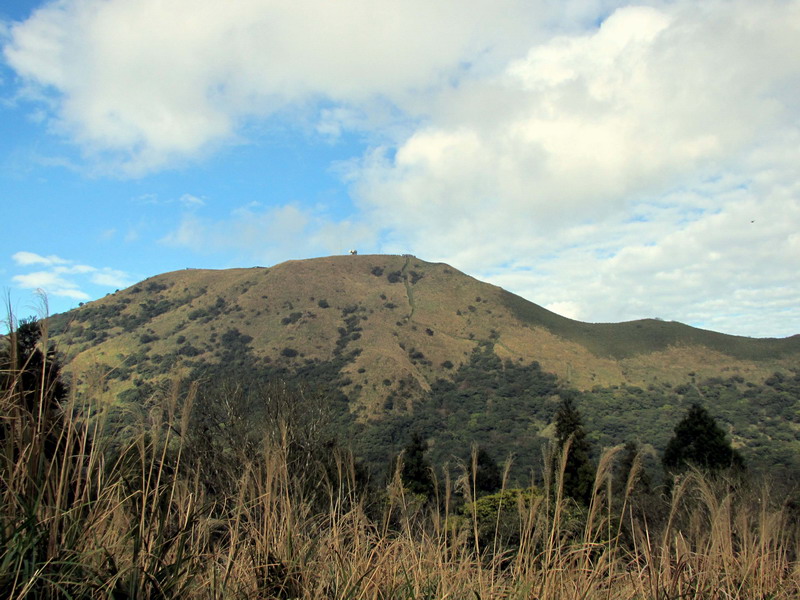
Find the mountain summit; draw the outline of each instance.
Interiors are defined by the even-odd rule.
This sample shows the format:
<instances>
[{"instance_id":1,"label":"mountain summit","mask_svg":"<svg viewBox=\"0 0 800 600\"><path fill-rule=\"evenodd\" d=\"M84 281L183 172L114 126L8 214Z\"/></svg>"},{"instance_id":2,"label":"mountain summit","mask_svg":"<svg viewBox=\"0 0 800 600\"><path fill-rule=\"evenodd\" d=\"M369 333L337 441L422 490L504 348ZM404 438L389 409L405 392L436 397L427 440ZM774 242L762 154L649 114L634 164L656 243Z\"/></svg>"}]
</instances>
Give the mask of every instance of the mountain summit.
<instances>
[{"instance_id":1,"label":"mountain summit","mask_svg":"<svg viewBox=\"0 0 800 600\"><path fill-rule=\"evenodd\" d=\"M490 343L498 358L526 365L534 361L576 389L615 385L679 384L694 378L736 374L746 379L762 379L778 369L796 365L800 352L800 336L783 339L754 339L711 332L676 323L650 319L612 324L589 324L565 318L498 287L477 280L445 264L430 263L409 255L354 255L290 261L272 267L219 270L188 269L159 275L54 318L54 330L60 349L76 371L106 369L113 391L123 391L133 379L159 378L203 362L220 361L227 345L244 342L257 360L289 369L347 354L353 358L342 365L348 396L374 414L384 397L404 382L420 390L429 390L432 383L467 362L475 348Z\"/></svg>"}]
</instances>

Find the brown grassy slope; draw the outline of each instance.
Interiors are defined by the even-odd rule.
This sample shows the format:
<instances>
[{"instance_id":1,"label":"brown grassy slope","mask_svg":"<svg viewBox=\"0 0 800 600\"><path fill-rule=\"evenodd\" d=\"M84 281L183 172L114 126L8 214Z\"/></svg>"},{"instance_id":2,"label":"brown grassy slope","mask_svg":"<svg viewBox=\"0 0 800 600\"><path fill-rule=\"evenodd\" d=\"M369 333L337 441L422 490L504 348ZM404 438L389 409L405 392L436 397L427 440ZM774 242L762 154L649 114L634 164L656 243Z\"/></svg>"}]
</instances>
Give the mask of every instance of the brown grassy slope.
<instances>
[{"instance_id":1,"label":"brown grassy slope","mask_svg":"<svg viewBox=\"0 0 800 600\"><path fill-rule=\"evenodd\" d=\"M383 397L401 385L421 390L449 372L442 363L462 364L480 341L492 341L499 357L524 363L534 361L579 388L619 384L645 385L657 381L676 383L699 377L739 375L755 382L775 371L795 366L800 355L800 336L779 340L763 340L731 336L696 329L679 323L648 320L616 324L589 324L566 319L495 286L474 279L444 264L428 263L417 258L388 255L332 256L285 262L268 269L186 270L163 274L58 317L62 325L58 338L75 371L101 373L131 365L143 379L165 376L163 357L189 345L196 356L179 356L174 368L180 369L186 361L219 360L222 335L233 329L253 338L249 345L256 356L277 365L296 366L308 360L330 360L344 331L349 339L345 351L360 350L360 355L344 369L351 382L349 390L370 413L379 412ZM110 379L111 395L131 386L131 379ZM100 342L86 339L88 330L109 336ZM298 353L293 357L284 356L286 348ZM100 313L113 313L112 317L102 319Z\"/></svg>"}]
</instances>

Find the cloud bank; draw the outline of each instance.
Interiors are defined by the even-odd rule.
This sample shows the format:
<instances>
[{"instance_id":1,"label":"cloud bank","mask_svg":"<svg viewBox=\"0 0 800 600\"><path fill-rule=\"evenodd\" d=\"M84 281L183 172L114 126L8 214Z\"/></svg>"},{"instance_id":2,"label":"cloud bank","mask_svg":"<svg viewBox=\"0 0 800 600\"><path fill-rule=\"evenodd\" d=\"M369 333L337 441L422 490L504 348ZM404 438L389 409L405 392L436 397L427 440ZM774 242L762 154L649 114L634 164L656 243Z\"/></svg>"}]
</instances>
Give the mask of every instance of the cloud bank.
<instances>
[{"instance_id":1,"label":"cloud bank","mask_svg":"<svg viewBox=\"0 0 800 600\"><path fill-rule=\"evenodd\" d=\"M318 98L354 106L413 104L419 94L464 70L464 60L489 65L510 55L533 22L538 6L521 0L443 2L350 0L320 2L312 0L270 1L235 0L223 3L213 0L66 0L45 5L24 22L13 26L4 53L11 67L57 107L50 123L55 130L74 139L90 156L101 157L132 174L141 174L201 153L238 136L248 120L296 110ZM343 113L326 112L328 127L334 127Z\"/></svg>"},{"instance_id":2,"label":"cloud bank","mask_svg":"<svg viewBox=\"0 0 800 600\"><path fill-rule=\"evenodd\" d=\"M800 224L800 196L796 182L800 105L800 11L797 3L712 3L675 5L663 8L633 6L616 9L595 31L555 37L537 45L494 77L447 92L428 123L394 147L378 148L351 168L354 192L364 210L375 215L393 211L392 239L422 256L445 259L578 318L604 322L658 315L719 329L750 334L784 331L776 320L787 319L800 332L797 235Z\"/></svg>"}]
</instances>

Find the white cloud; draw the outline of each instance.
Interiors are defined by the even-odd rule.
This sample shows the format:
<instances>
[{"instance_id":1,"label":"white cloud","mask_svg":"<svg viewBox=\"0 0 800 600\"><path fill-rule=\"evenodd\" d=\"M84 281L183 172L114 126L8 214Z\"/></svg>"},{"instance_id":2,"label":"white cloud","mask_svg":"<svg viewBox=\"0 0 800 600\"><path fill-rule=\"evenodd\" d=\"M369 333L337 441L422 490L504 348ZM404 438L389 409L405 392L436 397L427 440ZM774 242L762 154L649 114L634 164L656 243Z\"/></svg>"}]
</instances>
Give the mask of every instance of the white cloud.
<instances>
[{"instance_id":1,"label":"white cloud","mask_svg":"<svg viewBox=\"0 0 800 600\"><path fill-rule=\"evenodd\" d=\"M64 0L41 7L25 22L12 25L5 59L39 94L43 94L58 106L51 125L79 143L87 152L118 160L133 175L189 157L237 136L246 118L267 116L322 97L341 104L403 103L429 88L436 87L463 72L468 62L472 70L507 59L552 11L542 0L379 1L367 0L264 2L241 0L223 3L213 0ZM349 112L327 114L322 130L335 135L338 118L350 119Z\"/></svg>"},{"instance_id":2,"label":"white cloud","mask_svg":"<svg viewBox=\"0 0 800 600\"><path fill-rule=\"evenodd\" d=\"M89 295L78 289L78 285L52 272L41 271L15 276L12 279L18 286L24 289L40 289L55 296L61 296L81 300L89 300Z\"/></svg>"},{"instance_id":3,"label":"white cloud","mask_svg":"<svg viewBox=\"0 0 800 600\"><path fill-rule=\"evenodd\" d=\"M205 205L205 201L201 198L198 197L191 194L186 193L181 196L178 200L178 202L187 208L197 207Z\"/></svg>"},{"instance_id":4,"label":"white cloud","mask_svg":"<svg viewBox=\"0 0 800 600\"><path fill-rule=\"evenodd\" d=\"M601 218L622 209L634 196L663 191L674 185L676 178L701 177L738 164L743 152L768 144L773 135L792 124L797 111L798 67L800 36L790 37L798 29L797 11L767 4L756 7L741 3L736 11L724 4L705 14L691 10L667 12L635 7L619 9L596 32L553 39L530 50L525 58L511 64L502 78L447 93L432 123L404 140L389 159L378 151L363 161L356 172L357 193L366 206L383 210L398 203L424 211L421 217L434 223L451 219L454 205L471 221L477 215L511 215L548 230L554 223L573 222L578 210L582 219Z\"/></svg>"},{"instance_id":5,"label":"white cloud","mask_svg":"<svg viewBox=\"0 0 800 600\"><path fill-rule=\"evenodd\" d=\"M70 298L76 300L88 300L92 297L84 290L87 285L98 286L102 288L120 288L128 286L132 283L129 275L122 271L105 267L99 268L84 264L80 264L53 255L46 257L27 251L16 252L12 257L18 266L27 267L35 265L45 267L45 269L14 275L11 279L18 288L41 290L50 296Z\"/></svg>"},{"instance_id":6,"label":"white cloud","mask_svg":"<svg viewBox=\"0 0 800 600\"><path fill-rule=\"evenodd\" d=\"M108 268L104 268L99 270L95 270L89 280L94 284L110 288L123 288L129 286L132 282L130 276L126 273L122 271Z\"/></svg>"},{"instance_id":7,"label":"white cloud","mask_svg":"<svg viewBox=\"0 0 800 600\"><path fill-rule=\"evenodd\" d=\"M560 315L576 320L580 320L583 312L581 307L578 303L571 301L563 301L561 302L556 302L546 305L545 308Z\"/></svg>"},{"instance_id":8,"label":"white cloud","mask_svg":"<svg viewBox=\"0 0 800 600\"><path fill-rule=\"evenodd\" d=\"M800 222L800 197L797 188L771 191L732 189L720 210L698 215L690 222L681 224L669 205L663 208L651 207L650 220L630 223L609 221L604 227L582 228L580 245L570 246L570 234L556 235L552 244L556 251L537 253L535 260L520 261L532 269L487 270L486 274L491 281L540 302L547 302L547 307L565 316L593 321L614 321L657 317L685 322L715 330L754 336L783 336L800 330L797 275L800 270L800 237L797 233ZM685 198L669 196L672 202L681 203Z\"/></svg>"},{"instance_id":9,"label":"white cloud","mask_svg":"<svg viewBox=\"0 0 800 600\"><path fill-rule=\"evenodd\" d=\"M16 264L24 266L39 264L49 266L62 264L66 264L68 261L55 255L51 255L46 257L35 253L24 251L20 251L11 256Z\"/></svg>"},{"instance_id":10,"label":"white cloud","mask_svg":"<svg viewBox=\"0 0 800 600\"><path fill-rule=\"evenodd\" d=\"M793 232L800 230L800 189L795 185L800 143L800 2L706 2L700 11L696 3L677 2L661 8L621 7L596 30L554 37L533 47L499 76L470 82L443 94L426 123L393 147L378 148L351 166L348 175L361 208L392 230L385 246L452 263L572 316L598 321L660 316L752 335L783 335L800 332L797 241Z\"/></svg>"}]
</instances>

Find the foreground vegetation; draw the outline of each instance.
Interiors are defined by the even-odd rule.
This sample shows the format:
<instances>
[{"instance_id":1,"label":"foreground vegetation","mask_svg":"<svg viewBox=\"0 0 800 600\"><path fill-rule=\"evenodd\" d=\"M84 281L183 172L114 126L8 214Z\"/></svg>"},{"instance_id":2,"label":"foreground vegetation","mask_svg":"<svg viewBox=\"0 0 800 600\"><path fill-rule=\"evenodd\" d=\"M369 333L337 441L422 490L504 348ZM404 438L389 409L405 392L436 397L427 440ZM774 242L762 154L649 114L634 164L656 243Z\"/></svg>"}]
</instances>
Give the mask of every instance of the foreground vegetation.
<instances>
[{"instance_id":1,"label":"foreground vegetation","mask_svg":"<svg viewBox=\"0 0 800 600\"><path fill-rule=\"evenodd\" d=\"M444 471L425 496L404 485L402 456L387 481L370 483L351 455L322 433L323 414L315 414L299 393L278 384L262 387L263 423L257 435L239 436L237 421L248 417L226 409L239 390L215 388L220 413L211 419L206 411L209 401L198 384L152 394L121 430L109 409L70 394L62 384L45 334L28 322L8 338L2 353L0 408L0 590L6 598L337 598L346 599L465 598L788 599L800 596L798 509L769 496L768 490L721 478L709 481L697 471L682 475L664 499L639 494L637 459L621 481L614 475L620 449L603 452L585 508L564 495L564 477L572 440L567 440L539 486L479 496L477 450L458 478Z\"/></svg>"}]
</instances>

